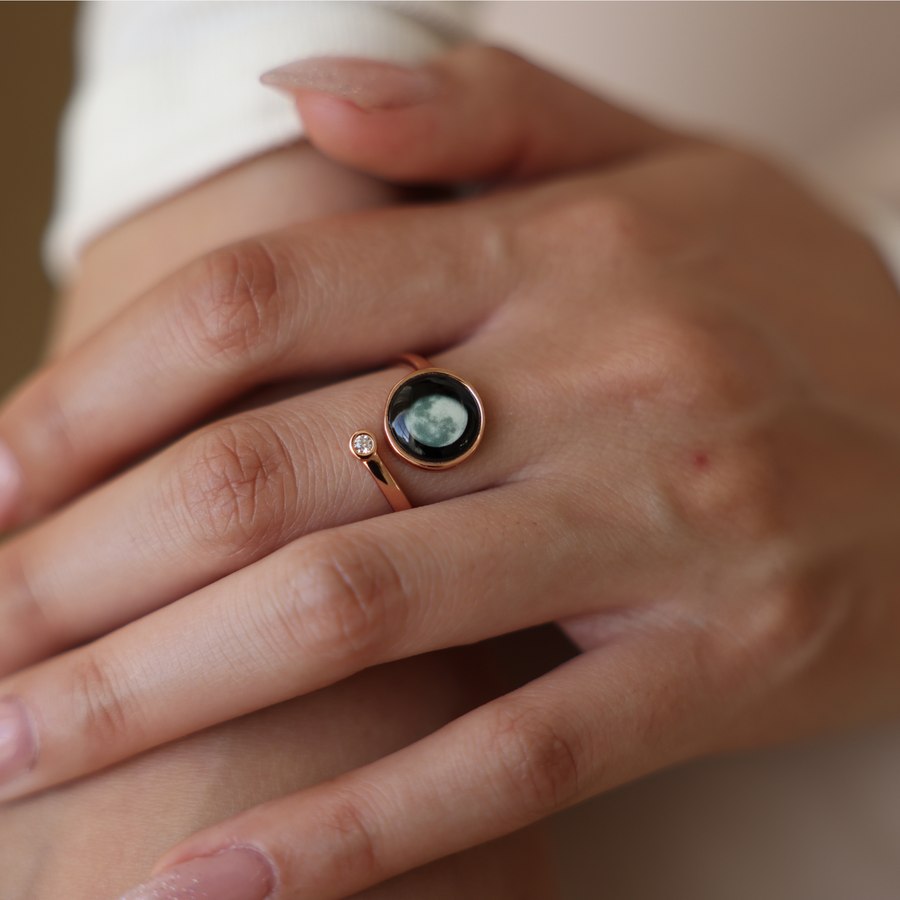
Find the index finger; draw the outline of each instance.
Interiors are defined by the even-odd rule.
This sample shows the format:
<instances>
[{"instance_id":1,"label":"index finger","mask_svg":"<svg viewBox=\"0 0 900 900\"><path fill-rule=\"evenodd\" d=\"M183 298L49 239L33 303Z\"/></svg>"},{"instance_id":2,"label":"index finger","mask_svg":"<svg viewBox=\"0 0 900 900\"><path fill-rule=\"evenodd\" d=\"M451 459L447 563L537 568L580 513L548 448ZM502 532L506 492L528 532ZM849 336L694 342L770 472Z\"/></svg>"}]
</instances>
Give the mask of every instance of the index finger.
<instances>
[{"instance_id":1,"label":"index finger","mask_svg":"<svg viewBox=\"0 0 900 900\"><path fill-rule=\"evenodd\" d=\"M279 379L364 371L405 352L429 353L453 344L476 327L505 293L501 267L486 267L486 255L496 253L495 222L477 203L446 208L421 208L352 214L312 226L299 226L217 251L161 283L73 353L38 374L20 390L0 415L0 527L18 524L46 512L256 386Z\"/></svg>"}]
</instances>

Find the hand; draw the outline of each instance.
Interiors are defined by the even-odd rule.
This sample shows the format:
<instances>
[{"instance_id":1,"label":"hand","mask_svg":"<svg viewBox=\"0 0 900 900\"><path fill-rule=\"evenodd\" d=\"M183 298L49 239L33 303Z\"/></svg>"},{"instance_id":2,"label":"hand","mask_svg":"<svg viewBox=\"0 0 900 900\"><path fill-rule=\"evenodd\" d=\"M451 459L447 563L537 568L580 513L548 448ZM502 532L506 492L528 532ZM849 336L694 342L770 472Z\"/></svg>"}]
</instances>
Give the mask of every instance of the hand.
<instances>
[{"instance_id":1,"label":"hand","mask_svg":"<svg viewBox=\"0 0 900 900\"><path fill-rule=\"evenodd\" d=\"M111 424L131 410L141 439L112 436L122 455L154 439L143 423L168 408L170 425L253 383L289 374L331 373L384 362L403 350L440 353L435 360L471 379L485 398L490 431L475 457L448 473L397 472L419 509L360 522L381 509L382 498L346 453L345 440L355 428L372 427L397 372L377 372L210 427L77 503L3 551L9 579L45 545L67 594L41 607L59 624L73 597L93 603L95 632L174 598L191 578L208 586L100 640L6 680L2 690L25 698L41 729L41 756L8 794L38 789L183 733L319 686L371 664L557 619L586 651L577 659L387 758L199 833L162 859L157 870L239 845L261 849L288 893L337 898L408 868L519 827L571 802L692 755L804 735L896 712L897 566L900 388L894 362L900 322L896 293L869 247L769 168L745 156L645 128L645 139L611 155L595 122L617 123L611 109L501 53L467 50L436 67L442 90L416 106L361 112L343 101L299 99L314 139L343 132L346 154L379 173L377 133L468 133L458 178L492 173L549 174L556 135L569 135L561 168L603 166L561 179L447 207L378 212L338 220L314 233L298 228L212 256L163 287L24 393L2 427L6 436L38 426L42 398L78 398L109 371L124 373L99 420ZM116 523L149 536L101 552ZM471 95L464 76L482 65L497 70ZM54 632L60 643L86 639L81 622ZM509 103L503 87L516 83L530 105ZM481 121L505 120L502 128L478 142ZM452 180L451 159L437 158L434 175ZM153 497L162 496L168 519L153 519ZM233 340L247 320L255 326L251 342ZM427 159L416 158L411 177L427 175ZM178 504L172 485L184 486L192 503ZM168 407L165 385L180 388Z\"/></svg>"},{"instance_id":2,"label":"hand","mask_svg":"<svg viewBox=\"0 0 900 900\"><path fill-rule=\"evenodd\" d=\"M488 652L462 648L375 667L324 689L168 743L106 769L0 807L0 866L3 900L64 895L70 900L96 900L116 896L143 879L160 853L199 829L264 801L338 775L406 745L498 694L499 686L481 660ZM87 336L156 280L202 252L247 235L340 211L399 199L397 189L346 169L302 143L259 156L167 200L104 234L83 256L76 281L56 308L64 314L55 330L57 354ZM366 890L360 897L492 898L555 897L550 881L551 868L538 827L446 858Z\"/></svg>"}]
</instances>

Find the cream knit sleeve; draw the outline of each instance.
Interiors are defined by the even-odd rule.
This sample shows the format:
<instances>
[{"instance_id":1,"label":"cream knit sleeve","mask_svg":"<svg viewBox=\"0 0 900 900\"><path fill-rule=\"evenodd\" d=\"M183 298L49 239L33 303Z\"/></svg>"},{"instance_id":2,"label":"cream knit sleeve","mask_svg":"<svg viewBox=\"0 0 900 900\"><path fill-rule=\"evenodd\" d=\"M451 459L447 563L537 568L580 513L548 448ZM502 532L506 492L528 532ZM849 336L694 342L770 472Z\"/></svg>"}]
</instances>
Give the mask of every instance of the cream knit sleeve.
<instances>
[{"instance_id":1,"label":"cream knit sleeve","mask_svg":"<svg viewBox=\"0 0 900 900\"><path fill-rule=\"evenodd\" d=\"M259 83L259 76L268 69L301 58L329 55L362 56L413 64L435 54L465 35L472 4L460 2L269 2L262 0L223 2L89 2L83 7L77 38L77 81L62 126L56 207L45 237L44 256L49 273L60 281L73 271L81 249L105 230L142 209L248 157L296 140L303 132L291 101Z\"/></svg>"}]
</instances>

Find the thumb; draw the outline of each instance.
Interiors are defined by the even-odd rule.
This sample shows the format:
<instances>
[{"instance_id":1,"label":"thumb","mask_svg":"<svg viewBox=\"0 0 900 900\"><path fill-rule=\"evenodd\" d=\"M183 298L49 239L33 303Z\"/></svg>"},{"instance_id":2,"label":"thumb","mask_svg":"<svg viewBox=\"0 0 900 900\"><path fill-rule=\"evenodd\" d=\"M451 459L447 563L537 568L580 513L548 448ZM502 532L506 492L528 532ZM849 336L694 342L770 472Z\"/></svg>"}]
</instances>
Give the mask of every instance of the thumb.
<instances>
[{"instance_id":1,"label":"thumb","mask_svg":"<svg viewBox=\"0 0 900 900\"><path fill-rule=\"evenodd\" d=\"M389 63L349 58L306 59L264 74L262 82L293 94L310 141L327 155L354 168L397 182L465 181L532 178L612 161L679 141L679 136L610 104L504 50L467 44L416 70Z\"/></svg>"}]
</instances>

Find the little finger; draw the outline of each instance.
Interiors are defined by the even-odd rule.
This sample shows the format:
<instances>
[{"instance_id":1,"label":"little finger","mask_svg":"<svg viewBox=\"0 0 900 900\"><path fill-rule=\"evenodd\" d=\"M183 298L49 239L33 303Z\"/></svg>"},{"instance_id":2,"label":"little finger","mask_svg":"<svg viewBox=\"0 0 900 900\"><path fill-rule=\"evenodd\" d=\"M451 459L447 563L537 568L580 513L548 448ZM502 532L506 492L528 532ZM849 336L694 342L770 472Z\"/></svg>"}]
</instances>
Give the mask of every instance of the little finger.
<instances>
[{"instance_id":1,"label":"little finger","mask_svg":"<svg viewBox=\"0 0 900 900\"><path fill-rule=\"evenodd\" d=\"M511 832L571 804L712 747L732 702L741 702L722 687L730 669L702 636L690 631L633 632L605 648L577 658L519 690L475 710L406 749L326 783L255 808L194 835L165 855L154 868L158 876L128 896L128 900L175 897L189 875L202 891L221 870L231 866L234 900L289 900L336 900L432 860Z\"/></svg>"}]
</instances>

